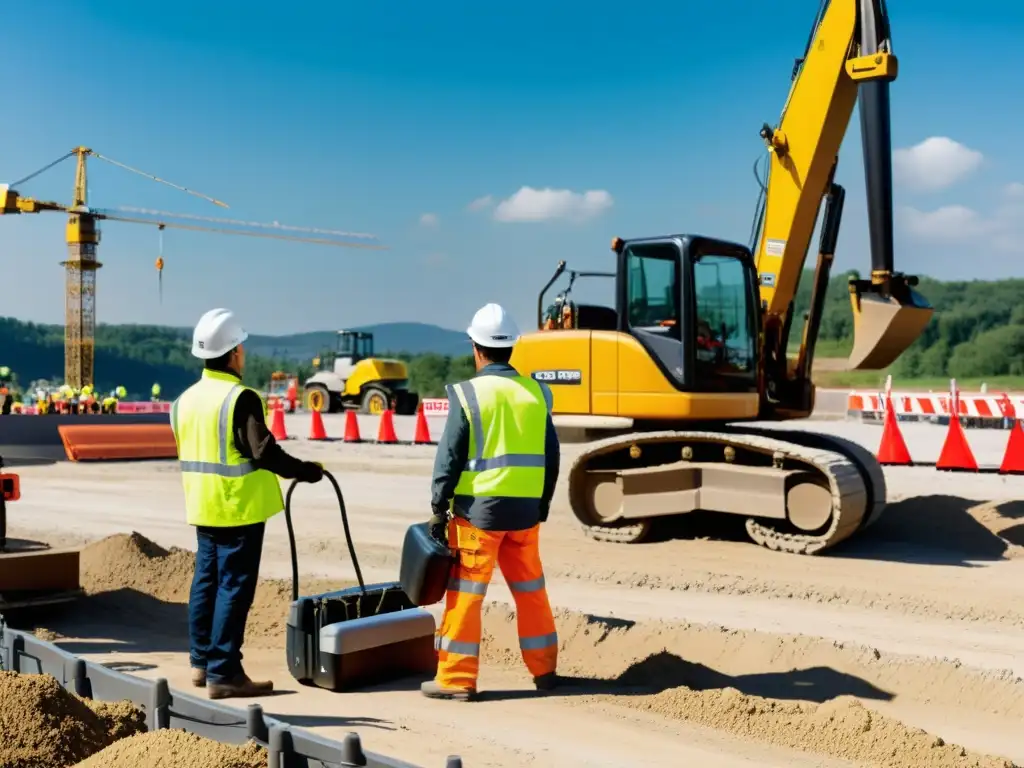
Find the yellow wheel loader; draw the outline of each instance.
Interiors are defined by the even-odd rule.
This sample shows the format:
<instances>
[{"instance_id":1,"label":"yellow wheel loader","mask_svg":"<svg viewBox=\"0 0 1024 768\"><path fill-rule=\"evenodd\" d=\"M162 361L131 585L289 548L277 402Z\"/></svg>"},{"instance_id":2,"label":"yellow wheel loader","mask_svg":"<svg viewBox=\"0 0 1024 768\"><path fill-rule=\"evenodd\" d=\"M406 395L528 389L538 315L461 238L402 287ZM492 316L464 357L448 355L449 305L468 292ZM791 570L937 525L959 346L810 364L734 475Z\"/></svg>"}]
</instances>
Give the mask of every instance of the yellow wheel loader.
<instances>
[{"instance_id":1,"label":"yellow wheel loader","mask_svg":"<svg viewBox=\"0 0 1024 768\"><path fill-rule=\"evenodd\" d=\"M871 278L849 283L856 335L849 368L878 370L891 364L924 330L934 310L914 289L918 279L894 271L889 83L898 75L884 0L823 0L803 56L795 64L789 95L777 127L762 126L768 161L749 246L693 233L613 240L615 306L576 305L564 293L544 318L538 305L538 331L519 338L511 362L519 371L551 386L556 427L604 432L604 438L587 445L568 471L569 497L575 515L592 538L616 542L642 542L656 519L700 510L740 516L752 541L772 549L805 554L820 553L876 521L887 502L882 468L868 450L840 438L798 430L752 428L742 422L799 420L812 414L815 392L810 373L843 206L844 190L835 180L838 153L858 97L868 200L871 253ZM810 307L799 330L794 328L797 287L821 206L824 210ZM803 334L797 356L788 359L786 349L792 332ZM566 267L561 263L547 290Z\"/></svg>"},{"instance_id":2,"label":"yellow wheel loader","mask_svg":"<svg viewBox=\"0 0 1024 768\"><path fill-rule=\"evenodd\" d=\"M410 415L415 413L419 403L418 395L408 390L408 367L402 360L374 357L374 336L369 332L340 330L338 334L336 351L314 359L313 364L318 370L304 384L304 403L307 409L331 413L349 409L366 414L379 414L391 407L397 415Z\"/></svg>"}]
</instances>

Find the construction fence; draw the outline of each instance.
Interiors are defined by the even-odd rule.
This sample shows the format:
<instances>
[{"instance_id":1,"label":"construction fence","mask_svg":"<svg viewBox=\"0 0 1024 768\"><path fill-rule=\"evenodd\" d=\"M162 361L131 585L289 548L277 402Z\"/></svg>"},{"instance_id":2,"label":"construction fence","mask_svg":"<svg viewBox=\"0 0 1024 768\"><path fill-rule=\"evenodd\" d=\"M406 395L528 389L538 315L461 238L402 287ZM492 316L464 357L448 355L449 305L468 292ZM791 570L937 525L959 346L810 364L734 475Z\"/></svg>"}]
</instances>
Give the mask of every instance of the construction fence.
<instances>
[{"instance_id":1,"label":"construction fence","mask_svg":"<svg viewBox=\"0 0 1024 768\"><path fill-rule=\"evenodd\" d=\"M353 766L369 768L422 768L411 763L364 750L359 735L352 731L341 741L327 739L265 715L260 704L251 704L245 711L184 694L170 688L165 678L150 680L115 671L96 663L88 662L30 634L6 628L0 616L0 670L26 674L50 674L69 692L90 699L115 702L128 700L145 713L147 730L181 729L221 743L239 745L253 740L268 750L269 768L347 768ZM446 760L446 768L462 768L462 760L456 755Z\"/></svg>"}]
</instances>

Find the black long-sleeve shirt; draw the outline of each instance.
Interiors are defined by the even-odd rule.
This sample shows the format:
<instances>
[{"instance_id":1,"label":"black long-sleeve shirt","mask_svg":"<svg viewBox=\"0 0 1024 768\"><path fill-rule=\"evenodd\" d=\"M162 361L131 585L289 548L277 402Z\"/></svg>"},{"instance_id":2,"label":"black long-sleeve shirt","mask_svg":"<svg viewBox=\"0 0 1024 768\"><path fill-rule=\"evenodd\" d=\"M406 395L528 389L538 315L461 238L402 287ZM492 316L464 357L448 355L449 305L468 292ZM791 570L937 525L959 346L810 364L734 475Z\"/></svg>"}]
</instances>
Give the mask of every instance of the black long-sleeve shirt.
<instances>
[{"instance_id":1,"label":"black long-sleeve shirt","mask_svg":"<svg viewBox=\"0 0 1024 768\"><path fill-rule=\"evenodd\" d=\"M259 469L264 469L286 479L294 479L302 475L305 462L286 453L268 429L263 411L262 402L256 393L247 389L242 392L236 400L233 413L233 437L236 448Z\"/></svg>"},{"instance_id":2,"label":"black long-sleeve shirt","mask_svg":"<svg viewBox=\"0 0 1024 768\"><path fill-rule=\"evenodd\" d=\"M438 444L433 473L431 506L435 513L447 512L460 476L468 461L469 445L469 422L458 401L449 403L449 410L445 427ZM560 446L550 414L547 419L545 437L545 468L544 483L540 503L541 515L546 518L554 493L560 467ZM484 529L512 530L530 527L538 520L515 519L511 520L476 520L470 521ZM481 368L476 375L519 376L517 370L508 364L492 363Z\"/></svg>"},{"instance_id":3,"label":"black long-sleeve shirt","mask_svg":"<svg viewBox=\"0 0 1024 768\"><path fill-rule=\"evenodd\" d=\"M286 453L278 443L267 426L261 398L253 391L246 389L240 393L235 402L233 410L233 438L235 446L239 452L259 469L264 469L286 479L294 479L303 475L305 462ZM235 371L226 369L216 369L221 373L240 379Z\"/></svg>"}]
</instances>

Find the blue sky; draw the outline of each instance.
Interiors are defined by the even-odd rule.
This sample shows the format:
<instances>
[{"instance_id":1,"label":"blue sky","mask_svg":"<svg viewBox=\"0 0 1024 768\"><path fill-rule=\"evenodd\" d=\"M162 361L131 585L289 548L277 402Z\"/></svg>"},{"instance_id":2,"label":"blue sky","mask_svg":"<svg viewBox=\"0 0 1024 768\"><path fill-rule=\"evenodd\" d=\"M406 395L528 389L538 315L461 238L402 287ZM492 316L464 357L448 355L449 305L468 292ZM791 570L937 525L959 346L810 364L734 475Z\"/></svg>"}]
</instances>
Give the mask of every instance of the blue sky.
<instances>
[{"instance_id":1,"label":"blue sky","mask_svg":"<svg viewBox=\"0 0 1024 768\"><path fill-rule=\"evenodd\" d=\"M232 306L255 333L283 333L407 319L463 329L477 307L491 300L507 304L525 328L531 324L538 290L561 257L577 268L609 269L609 238L694 231L746 242L757 191L750 167L761 152L761 122L776 122L817 5L814 0L767 4L741 0L692 0L686 3L535 2L335 3L216 3L50 2L5 8L2 33L5 72L0 124L0 181L20 178L82 143L107 156L228 202L227 211L100 162L91 162L90 204L101 208L125 206L375 233L390 250L376 252L167 230L163 303L157 293L158 234L152 227L112 222L104 226L97 303L99 321L191 325L208 307ZM893 87L894 146L897 151L897 268L944 278L991 278L1018 275L1024 230L1024 152L1018 135L1024 103L1016 94L1024 60L1024 5L994 0L970 18L963 3L944 0L892 0L889 5L901 75ZM62 323L64 234L60 214L0 219L0 315ZM836 267L868 269L867 230L856 113L841 154L839 179L849 190ZM70 202L74 166L69 161L22 187L22 194ZM564 191L521 204L500 205L523 187ZM491 205L470 211L470 203L489 196Z\"/></svg>"}]
</instances>

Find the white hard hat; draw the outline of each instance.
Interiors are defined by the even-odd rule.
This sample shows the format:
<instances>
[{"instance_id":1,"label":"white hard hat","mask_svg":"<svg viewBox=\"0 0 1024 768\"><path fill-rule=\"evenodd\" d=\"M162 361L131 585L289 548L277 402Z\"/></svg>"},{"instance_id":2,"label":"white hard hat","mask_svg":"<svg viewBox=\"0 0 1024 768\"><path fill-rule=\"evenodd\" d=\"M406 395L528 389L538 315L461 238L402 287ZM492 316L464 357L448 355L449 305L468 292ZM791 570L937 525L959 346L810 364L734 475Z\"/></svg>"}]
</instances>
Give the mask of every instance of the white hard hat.
<instances>
[{"instance_id":1,"label":"white hard hat","mask_svg":"<svg viewBox=\"0 0 1024 768\"><path fill-rule=\"evenodd\" d=\"M494 303L489 303L477 311L467 332L470 338L479 346L487 348L508 348L513 346L519 337L519 330L515 322L501 305Z\"/></svg>"},{"instance_id":2,"label":"white hard hat","mask_svg":"<svg viewBox=\"0 0 1024 768\"><path fill-rule=\"evenodd\" d=\"M238 322L233 312L223 308L217 308L209 311L202 316L194 329L192 351L193 356L203 359L213 359L225 354L246 340L248 335Z\"/></svg>"}]
</instances>

